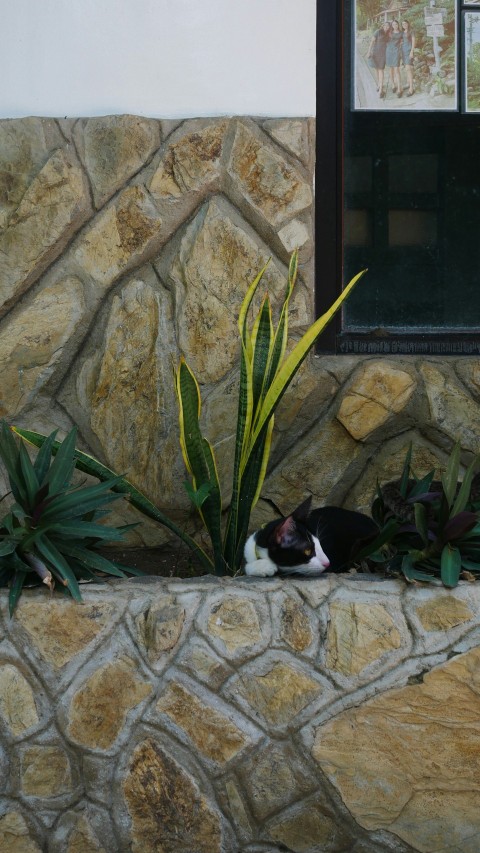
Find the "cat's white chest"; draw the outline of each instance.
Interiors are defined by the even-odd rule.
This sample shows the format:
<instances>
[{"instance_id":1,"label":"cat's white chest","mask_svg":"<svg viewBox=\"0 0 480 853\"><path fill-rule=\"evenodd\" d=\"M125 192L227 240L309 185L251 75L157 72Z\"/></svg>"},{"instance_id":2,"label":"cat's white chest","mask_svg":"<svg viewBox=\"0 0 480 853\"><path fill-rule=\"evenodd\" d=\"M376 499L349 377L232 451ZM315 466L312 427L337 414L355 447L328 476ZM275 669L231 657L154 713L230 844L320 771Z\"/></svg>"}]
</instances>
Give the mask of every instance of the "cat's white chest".
<instances>
[{"instance_id":1,"label":"cat's white chest","mask_svg":"<svg viewBox=\"0 0 480 853\"><path fill-rule=\"evenodd\" d=\"M275 575L278 569L277 565L272 561L268 555L267 549L263 548L257 546L254 533L247 539L244 550L244 555L246 563L245 568L245 574L248 576L269 577Z\"/></svg>"}]
</instances>

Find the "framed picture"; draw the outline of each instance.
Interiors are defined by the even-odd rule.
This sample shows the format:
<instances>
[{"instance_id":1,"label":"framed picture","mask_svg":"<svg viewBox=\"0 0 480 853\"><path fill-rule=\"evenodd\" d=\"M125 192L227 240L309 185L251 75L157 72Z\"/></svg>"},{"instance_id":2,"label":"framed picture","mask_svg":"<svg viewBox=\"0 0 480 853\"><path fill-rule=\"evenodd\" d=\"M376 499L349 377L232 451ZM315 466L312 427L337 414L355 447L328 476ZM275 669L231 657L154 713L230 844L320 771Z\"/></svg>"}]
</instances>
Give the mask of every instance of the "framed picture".
<instances>
[{"instance_id":1,"label":"framed picture","mask_svg":"<svg viewBox=\"0 0 480 853\"><path fill-rule=\"evenodd\" d=\"M457 78L457 42L458 34L456 8L456 0L426 0L422 3L405 0L351 0L354 4L353 29L353 108L357 110L434 111L456 110L458 105Z\"/></svg>"},{"instance_id":2,"label":"framed picture","mask_svg":"<svg viewBox=\"0 0 480 853\"><path fill-rule=\"evenodd\" d=\"M479 12L471 11L465 12L464 19L464 35L465 47L464 51L465 63L465 112L480 112L480 9ZM480 5L480 2L475 5Z\"/></svg>"}]
</instances>

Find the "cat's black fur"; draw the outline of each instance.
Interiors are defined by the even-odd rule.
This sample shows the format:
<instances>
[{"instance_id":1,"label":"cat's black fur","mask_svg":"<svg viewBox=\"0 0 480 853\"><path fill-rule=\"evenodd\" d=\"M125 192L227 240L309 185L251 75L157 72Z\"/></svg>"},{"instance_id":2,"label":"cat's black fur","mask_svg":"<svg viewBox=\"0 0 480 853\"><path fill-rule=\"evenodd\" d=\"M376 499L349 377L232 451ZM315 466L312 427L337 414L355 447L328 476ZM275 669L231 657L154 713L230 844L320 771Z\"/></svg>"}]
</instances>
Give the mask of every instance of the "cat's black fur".
<instances>
[{"instance_id":1,"label":"cat's black fur","mask_svg":"<svg viewBox=\"0 0 480 853\"><path fill-rule=\"evenodd\" d=\"M361 513L332 506L311 510L311 496L289 516L273 520L250 536L245 546L246 574L264 576L279 573L283 575L290 574L318 575L325 571L339 572L346 569L360 549L379 532L379 528L371 518Z\"/></svg>"}]
</instances>

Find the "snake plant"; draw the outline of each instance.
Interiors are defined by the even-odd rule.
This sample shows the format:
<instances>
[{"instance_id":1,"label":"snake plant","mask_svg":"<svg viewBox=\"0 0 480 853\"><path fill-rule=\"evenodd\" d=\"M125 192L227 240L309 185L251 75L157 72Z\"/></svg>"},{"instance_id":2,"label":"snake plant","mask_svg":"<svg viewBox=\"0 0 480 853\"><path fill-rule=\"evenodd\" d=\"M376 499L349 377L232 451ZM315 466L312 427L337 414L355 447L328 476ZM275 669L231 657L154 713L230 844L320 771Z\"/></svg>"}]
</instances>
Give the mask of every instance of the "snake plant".
<instances>
[{"instance_id":1,"label":"snake plant","mask_svg":"<svg viewBox=\"0 0 480 853\"><path fill-rule=\"evenodd\" d=\"M141 512L169 529L193 550L206 572L218 574L234 574L240 569L251 512L259 496L265 476L270 450L275 410L292 380L317 339L343 303L363 273L359 273L345 288L329 310L316 320L286 356L289 305L298 270L298 251L291 255L286 286L276 329L273 324L270 297L266 295L250 329L248 318L253 299L268 265L264 266L248 289L240 310L238 325L241 347L240 380L232 495L225 526L223 522L223 504L213 448L200 428L201 402L199 384L185 359L181 358L175 374L175 387L179 408L180 443L186 467L191 479L187 486L187 490L207 529L211 544L211 555L155 506L142 492L124 478L118 478L111 486L112 490L122 494ZM114 472L90 456L75 449L75 463L78 468L104 481L115 477ZM16 433L36 446L42 446L45 437L38 433L14 427ZM57 453L58 443L52 442L51 451Z\"/></svg>"}]
</instances>

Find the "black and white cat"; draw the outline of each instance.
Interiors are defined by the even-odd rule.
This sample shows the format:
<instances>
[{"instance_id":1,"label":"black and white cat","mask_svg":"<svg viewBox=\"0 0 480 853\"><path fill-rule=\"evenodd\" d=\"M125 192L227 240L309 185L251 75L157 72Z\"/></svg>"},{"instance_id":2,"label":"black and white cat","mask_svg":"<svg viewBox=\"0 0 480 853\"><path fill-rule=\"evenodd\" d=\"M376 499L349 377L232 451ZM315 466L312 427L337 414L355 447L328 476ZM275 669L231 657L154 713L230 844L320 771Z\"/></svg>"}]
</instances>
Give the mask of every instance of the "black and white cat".
<instances>
[{"instance_id":1,"label":"black and white cat","mask_svg":"<svg viewBox=\"0 0 480 853\"><path fill-rule=\"evenodd\" d=\"M245 575L265 577L279 574L283 575L298 574L316 576L327 570L337 572L345 568L362 546L379 532L377 524L369 517L361 513L332 506L311 510L311 496L289 516L271 521L248 538L244 548Z\"/></svg>"}]
</instances>

